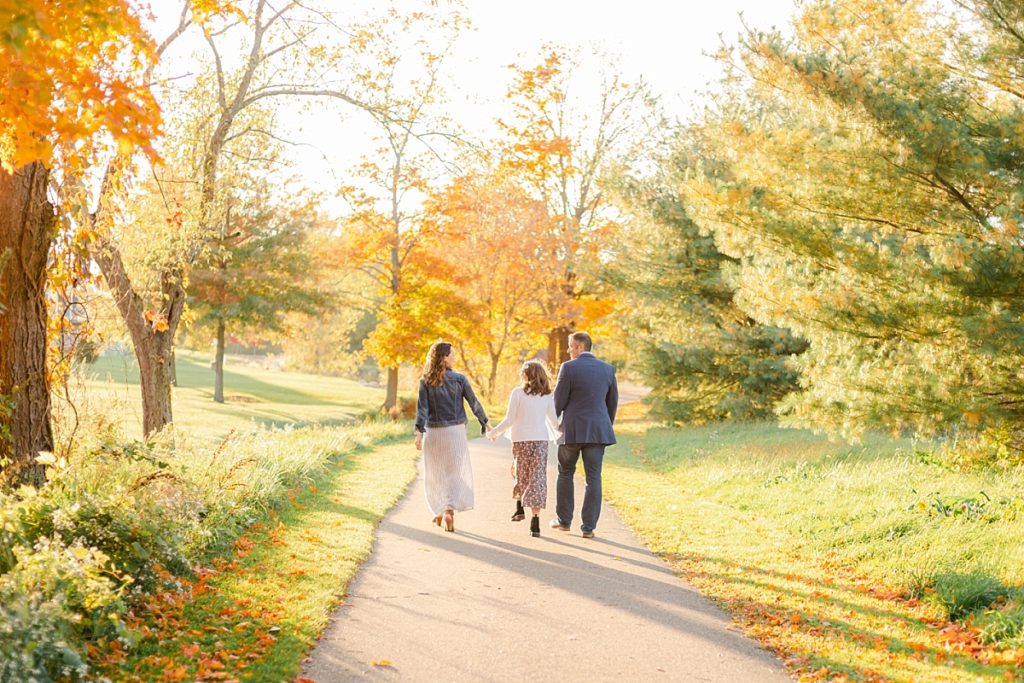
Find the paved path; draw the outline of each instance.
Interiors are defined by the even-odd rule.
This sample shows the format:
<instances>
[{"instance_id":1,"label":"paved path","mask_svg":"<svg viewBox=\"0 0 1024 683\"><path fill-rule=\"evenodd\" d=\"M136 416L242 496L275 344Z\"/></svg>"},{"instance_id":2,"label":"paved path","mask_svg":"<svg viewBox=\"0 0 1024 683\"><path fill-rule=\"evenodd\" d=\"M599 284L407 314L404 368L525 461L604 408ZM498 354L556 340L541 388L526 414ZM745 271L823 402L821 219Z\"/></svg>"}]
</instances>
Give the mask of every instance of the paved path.
<instances>
[{"instance_id":1,"label":"paved path","mask_svg":"<svg viewBox=\"0 0 1024 683\"><path fill-rule=\"evenodd\" d=\"M481 438L470 442L476 487L476 510L456 514L456 533L447 533L432 525L424 500L421 479L417 479L394 511L381 524L373 554L354 581L350 594L305 665L303 675L321 683L369 679L442 682L453 681L699 681L767 683L789 681L777 659L731 628L727 616L677 577L628 530L606 503L594 539L583 540L576 520L571 534L548 529L554 506L554 457L549 458L549 508L542 512L542 538L531 538L526 521L511 524L510 442L501 438L495 445ZM582 498L583 483L577 478L577 511ZM374 666L385 659L390 666Z\"/></svg>"}]
</instances>

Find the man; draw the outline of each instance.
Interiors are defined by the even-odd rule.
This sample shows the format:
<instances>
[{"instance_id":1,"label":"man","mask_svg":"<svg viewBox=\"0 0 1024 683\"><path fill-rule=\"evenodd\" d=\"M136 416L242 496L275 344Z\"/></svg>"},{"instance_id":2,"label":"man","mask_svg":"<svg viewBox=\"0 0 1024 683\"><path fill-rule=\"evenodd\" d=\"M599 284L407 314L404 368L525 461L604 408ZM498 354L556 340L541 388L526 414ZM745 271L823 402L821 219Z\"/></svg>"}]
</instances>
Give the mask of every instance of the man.
<instances>
[{"instance_id":1,"label":"man","mask_svg":"<svg viewBox=\"0 0 1024 683\"><path fill-rule=\"evenodd\" d=\"M575 502L573 478L578 460L582 457L586 480L586 486L581 513L581 530L584 538L593 538L601 507L601 471L605 447L616 442L613 430L618 398L617 383L613 366L598 359L591 353L592 339L586 332L575 332L568 337L570 360L563 363L559 370L554 395L556 413L561 419L562 438L558 450L558 474L556 492L556 518L551 521L550 526L561 531L570 531Z\"/></svg>"}]
</instances>

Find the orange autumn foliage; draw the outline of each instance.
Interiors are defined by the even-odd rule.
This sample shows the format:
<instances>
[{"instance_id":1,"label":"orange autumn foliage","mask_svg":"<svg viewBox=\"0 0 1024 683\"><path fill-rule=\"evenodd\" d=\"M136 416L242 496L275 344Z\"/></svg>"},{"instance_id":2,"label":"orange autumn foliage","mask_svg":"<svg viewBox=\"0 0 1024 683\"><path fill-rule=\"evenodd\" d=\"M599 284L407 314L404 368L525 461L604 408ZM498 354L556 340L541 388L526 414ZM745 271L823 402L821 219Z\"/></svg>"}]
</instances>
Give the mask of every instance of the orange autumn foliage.
<instances>
[{"instance_id":1,"label":"orange autumn foliage","mask_svg":"<svg viewBox=\"0 0 1024 683\"><path fill-rule=\"evenodd\" d=\"M494 397L499 366L530 357L545 344L545 331L558 322L552 319L544 306L552 274L558 275L558 264L554 256L558 248L557 234L545 203L532 197L500 174L492 172L472 174L455 179L447 189L432 199L430 207L431 220L442 237L440 258L449 265L445 272L461 274L463 282L459 289L479 319L456 342L468 374L489 400Z\"/></svg>"},{"instance_id":2,"label":"orange autumn foliage","mask_svg":"<svg viewBox=\"0 0 1024 683\"><path fill-rule=\"evenodd\" d=\"M34 161L50 162L59 144L68 149L77 142L101 134L109 135L124 150L138 148L155 158L152 142L160 130L160 112L143 77L155 47L142 25L137 6L128 0L80 0L76 2L55 2L48 0L0 0L0 90L4 95L0 100L0 167L9 172Z\"/></svg>"}]
</instances>

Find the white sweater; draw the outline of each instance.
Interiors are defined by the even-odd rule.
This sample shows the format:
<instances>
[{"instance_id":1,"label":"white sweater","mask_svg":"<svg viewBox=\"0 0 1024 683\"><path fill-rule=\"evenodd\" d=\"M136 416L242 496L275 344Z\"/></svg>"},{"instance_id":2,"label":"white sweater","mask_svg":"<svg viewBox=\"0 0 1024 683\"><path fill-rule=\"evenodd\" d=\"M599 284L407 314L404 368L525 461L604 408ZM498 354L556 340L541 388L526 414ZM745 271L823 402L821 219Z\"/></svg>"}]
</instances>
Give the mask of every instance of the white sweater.
<instances>
[{"instance_id":1,"label":"white sweater","mask_svg":"<svg viewBox=\"0 0 1024 683\"><path fill-rule=\"evenodd\" d=\"M559 428L552 394L542 396L526 394L522 387L516 387L510 394L506 417L491 432L496 436L510 430L509 438L514 442L527 441L550 441L558 438Z\"/></svg>"}]
</instances>

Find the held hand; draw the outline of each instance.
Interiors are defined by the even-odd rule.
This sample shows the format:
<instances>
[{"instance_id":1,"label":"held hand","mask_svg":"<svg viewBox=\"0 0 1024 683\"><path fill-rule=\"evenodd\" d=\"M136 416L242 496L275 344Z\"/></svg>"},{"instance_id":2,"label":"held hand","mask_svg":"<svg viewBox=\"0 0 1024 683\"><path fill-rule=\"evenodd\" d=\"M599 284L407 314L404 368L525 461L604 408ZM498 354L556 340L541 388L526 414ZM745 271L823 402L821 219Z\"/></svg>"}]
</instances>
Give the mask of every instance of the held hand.
<instances>
[{"instance_id":1,"label":"held hand","mask_svg":"<svg viewBox=\"0 0 1024 683\"><path fill-rule=\"evenodd\" d=\"M497 440L497 436L494 432L494 431L489 429L486 436L489 440L493 442Z\"/></svg>"}]
</instances>

